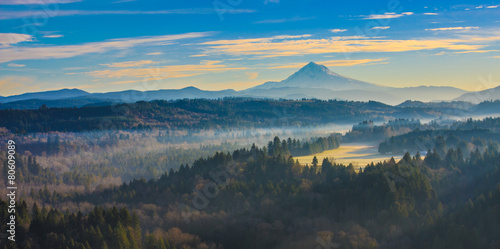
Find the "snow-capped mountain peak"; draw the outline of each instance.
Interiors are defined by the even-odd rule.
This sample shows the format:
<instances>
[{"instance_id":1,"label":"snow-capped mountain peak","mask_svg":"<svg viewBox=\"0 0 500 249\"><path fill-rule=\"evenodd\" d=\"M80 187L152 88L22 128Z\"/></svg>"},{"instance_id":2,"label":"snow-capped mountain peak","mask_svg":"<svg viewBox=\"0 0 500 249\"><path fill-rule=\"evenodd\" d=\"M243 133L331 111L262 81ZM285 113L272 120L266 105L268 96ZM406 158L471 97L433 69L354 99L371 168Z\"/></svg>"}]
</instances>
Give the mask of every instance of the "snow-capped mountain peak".
<instances>
[{"instance_id":1,"label":"snow-capped mountain peak","mask_svg":"<svg viewBox=\"0 0 500 249\"><path fill-rule=\"evenodd\" d=\"M321 88L335 90L344 90L367 89L379 88L376 85L348 78L333 72L325 66L311 62L306 65L283 81L277 82L268 82L250 89L268 89L288 87L301 88Z\"/></svg>"}]
</instances>

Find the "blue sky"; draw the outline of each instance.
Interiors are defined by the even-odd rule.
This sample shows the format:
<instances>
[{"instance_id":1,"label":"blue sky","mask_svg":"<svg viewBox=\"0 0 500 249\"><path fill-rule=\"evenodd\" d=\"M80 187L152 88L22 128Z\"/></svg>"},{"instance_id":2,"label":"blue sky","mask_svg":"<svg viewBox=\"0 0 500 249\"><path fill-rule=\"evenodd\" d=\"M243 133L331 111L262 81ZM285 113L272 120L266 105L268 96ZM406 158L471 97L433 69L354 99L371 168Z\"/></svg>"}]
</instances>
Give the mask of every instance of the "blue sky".
<instances>
[{"instance_id":1,"label":"blue sky","mask_svg":"<svg viewBox=\"0 0 500 249\"><path fill-rule=\"evenodd\" d=\"M77 88L91 92L102 92L132 89L140 90L175 89L192 86L208 90L234 89L241 90L272 80L282 80L310 61L319 63L342 75L386 86L405 87L425 85L452 86L472 91L500 86L500 1L358 1L236 0L144 1L116 0L108 1L86 0L0 0L0 95L5 96L27 92L50 90L65 88Z\"/></svg>"}]
</instances>

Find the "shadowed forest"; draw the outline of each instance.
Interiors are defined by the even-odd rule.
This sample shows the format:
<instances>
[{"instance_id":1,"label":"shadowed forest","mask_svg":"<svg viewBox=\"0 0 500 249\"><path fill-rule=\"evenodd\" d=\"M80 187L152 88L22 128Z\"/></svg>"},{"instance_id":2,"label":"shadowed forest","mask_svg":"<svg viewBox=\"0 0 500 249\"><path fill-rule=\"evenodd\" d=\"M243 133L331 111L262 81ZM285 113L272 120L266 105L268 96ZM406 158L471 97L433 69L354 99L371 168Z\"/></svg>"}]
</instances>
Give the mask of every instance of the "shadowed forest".
<instances>
[{"instance_id":1,"label":"shadowed forest","mask_svg":"<svg viewBox=\"0 0 500 249\"><path fill-rule=\"evenodd\" d=\"M1 248L200 248L495 248L500 246L500 118L468 119L434 119L433 114L418 107L393 107L374 102L308 101L256 101L247 112L239 112L249 101L229 99L221 102L200 100L169 102L142 102L120 106L130 108L119 115L110 109L121 107L43 108L36 110L2 110L0 117L1 143L6 145L8 140L16 141L16 179L19 189L16 211L16 242L1 241ZM378 151L385 155L402 155L383 162L370 163L361 167L336 163L335 158L320 158L317 154L352 142L378 144ZM6 232L9 217L6 186L4 184L0 204L0 229ZM1 152L2 169L0 177L6 180L9 154ZM348 104L352 110L344 110L346 117L327 115ZM307 165L300 164L294 157L309 156L313 158ZM439 115L453 111L443 107ZM435 120L423 123L424 118Z\"/></svg>"}]
</instances>

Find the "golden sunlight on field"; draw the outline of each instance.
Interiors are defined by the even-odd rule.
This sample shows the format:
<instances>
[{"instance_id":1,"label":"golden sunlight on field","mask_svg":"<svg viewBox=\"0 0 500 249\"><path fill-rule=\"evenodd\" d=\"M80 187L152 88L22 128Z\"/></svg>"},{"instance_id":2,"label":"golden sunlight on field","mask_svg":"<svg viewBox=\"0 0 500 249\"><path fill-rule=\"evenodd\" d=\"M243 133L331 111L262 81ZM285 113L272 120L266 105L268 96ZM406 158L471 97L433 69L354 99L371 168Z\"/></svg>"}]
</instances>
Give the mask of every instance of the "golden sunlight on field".
<instances>
[{"instance_id":1,"label":"golden sunlight on field","mask_svg":"<svg viewBox=\"0 0 500 249\"><path fill-rule=\"evenodd\" d=\"M339 148L318 153L313 155L297 157L294 157L294 159L298 159L302 165L311 164L314 156L317 157L320 165L324 157L334 158L333 162L340 163L346 165L352 163L355 168L359 167L363 167L372 162L379 162L390 159L392 155L383 155L378 153L378 144L356 143L345 143L347 144L342 144ZM393 157L397 160L403 157L399 155Z\"/></svg>"}]
</instances>

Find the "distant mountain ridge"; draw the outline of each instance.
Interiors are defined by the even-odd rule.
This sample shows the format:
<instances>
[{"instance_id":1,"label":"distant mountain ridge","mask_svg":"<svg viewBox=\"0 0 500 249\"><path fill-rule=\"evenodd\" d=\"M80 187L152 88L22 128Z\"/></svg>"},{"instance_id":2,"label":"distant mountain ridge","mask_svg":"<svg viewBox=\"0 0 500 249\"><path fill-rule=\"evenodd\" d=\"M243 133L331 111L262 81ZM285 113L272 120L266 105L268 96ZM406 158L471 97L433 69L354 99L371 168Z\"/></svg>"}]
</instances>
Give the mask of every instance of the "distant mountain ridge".
<instances>
[{"instance_id":1,"label":"distant mountain ridge","mask_svg":"<svg viewBox=\"0 0 500 249\"><path fill-rule=\"evenodd\" d=\"M487 89L482 91L465 93L457 98L453 99L456 101L465 101L477 104L481 102L500 99L500 86L496 86L498 87Z\"/></svg>"},{"instance_id":2,"label":"distant mountain ridge","mask_svg":"<svg viewBox=\"0 0 500 249\"><path fill-rule=\"evenodd\" d=\"M68 89L67 88L63 89L50 91L38 92L33 92L10 96L0 98L0 103L4 103L17 101L33 99L48 100L55 100L65 98L69 98L87 96L91 94L87 92L79 89Z\"/></svg>"},{"instance_id":3,"label":"distant mountain ridge","mask_svg":"<svg viewBox=\"0 0 500 249\"><path fill-rule=\"evenodd\" d=\"M398 104L406 100L436 101L450 100L468 92L464 90L452 87L444 87L426 86L399 88L383 86L346 77L331 71L325 66L311 62L306 65L283 81L276 82L272 81L241 91L248 96L259 96L267 94L276 97L286 98L288 96L302 96L307 98L330 99L338 99L360 101L366 101L371 100L378 101L393 105ZM284 95L278 96L273 90L281 89Z\"/></svg>"},{"instance_id":4,"label":"distant mountain ridge","mask_svg":"<svg viewBox=\"0 0 500 249\"><path fill-rule=\"evenodd\" d=\"M452 87L424 86L402 88L383 86L353 79L333 72L325 66L310 62L293 74L282 81L270 81L244 90L236 91L231 89L216 91L202 90L193 86L180 89L168 89L148 91L127 90L123 91L99 93L90 93L77 89L64 89L52 91L29 93L4 97L0 96L0 109L10 108L23 109L32 109L42 105L50 107L77 107L89 105L103 105L107 103L128 103L140 101L190 99L198 98L211 99L230 97L270 98L279 99L300 99L305 98L350 100L351 101L367 101L371 100L393 105L400 104L407 100L427 102L438 101L467 101L477 103L487 100L500 99L500 86L480 92L470 92Z\"/></svg>"}]
</instances>

